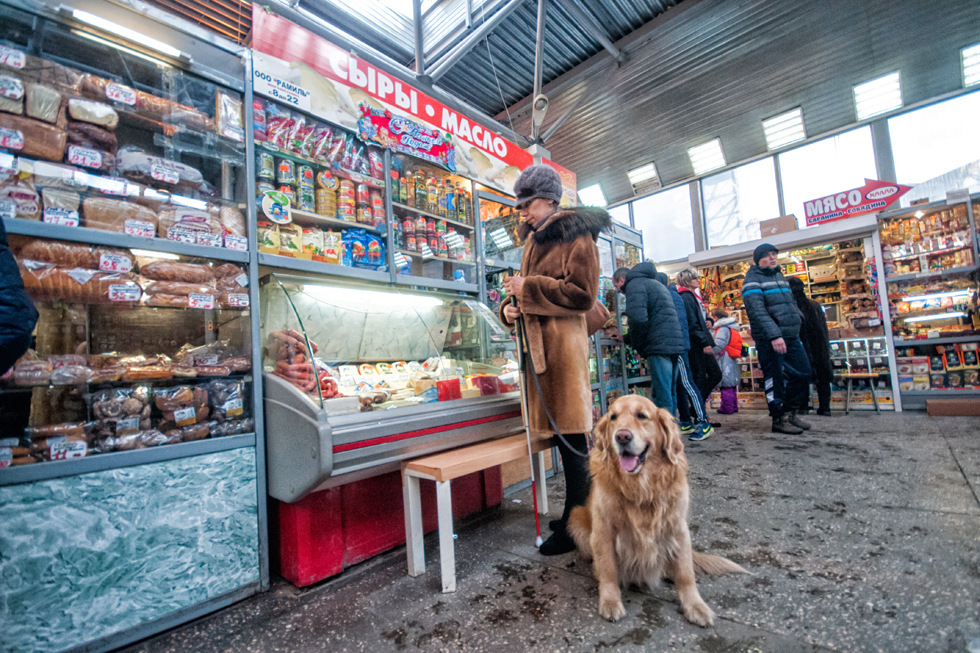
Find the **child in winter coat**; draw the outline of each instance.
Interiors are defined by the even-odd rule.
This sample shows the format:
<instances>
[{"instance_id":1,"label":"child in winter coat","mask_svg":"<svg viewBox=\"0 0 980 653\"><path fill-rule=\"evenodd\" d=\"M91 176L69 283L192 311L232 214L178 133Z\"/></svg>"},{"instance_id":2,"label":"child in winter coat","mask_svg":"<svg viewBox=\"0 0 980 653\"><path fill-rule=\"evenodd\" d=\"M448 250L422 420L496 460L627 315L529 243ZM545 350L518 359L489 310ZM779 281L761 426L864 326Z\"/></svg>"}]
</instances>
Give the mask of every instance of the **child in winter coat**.
<instances>
[{"instance_id":1,"label":"child in winter coat","mask_svg":"<svg viewBox=\"0 0 980 653\"><path fill-rule=\"evenodd\" d=\"M720 383L721 403L718 413L723 414L730 414L738 412L737 391L740 379L740 370L736 359L741 355L741 337L737 320L729 316L721 307L711 310L711 315L715 321L713 331L715 345L712 350L722 372L722 379Z\"/></svg>"}]
</instances>

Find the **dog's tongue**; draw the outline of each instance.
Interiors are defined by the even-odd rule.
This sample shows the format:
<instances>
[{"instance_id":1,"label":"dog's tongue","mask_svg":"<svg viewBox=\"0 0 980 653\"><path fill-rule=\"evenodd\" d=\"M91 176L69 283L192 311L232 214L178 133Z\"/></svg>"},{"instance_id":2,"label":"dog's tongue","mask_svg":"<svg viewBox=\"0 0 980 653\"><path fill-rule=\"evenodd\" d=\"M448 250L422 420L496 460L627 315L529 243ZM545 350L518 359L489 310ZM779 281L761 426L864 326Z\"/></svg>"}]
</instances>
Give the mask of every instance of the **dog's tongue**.
<instances>
[{"instance_id":1,"label":"dog's tongue","mask_svg":"<svg viewBox=\"0 0 980 653\"><path fill-rule=\"evenodd\" d=\"M636 467L638 463L638 456L625 454L620 456L619 461L622 469L628 472L633 471Z\"/></svg>"}]
</instances>

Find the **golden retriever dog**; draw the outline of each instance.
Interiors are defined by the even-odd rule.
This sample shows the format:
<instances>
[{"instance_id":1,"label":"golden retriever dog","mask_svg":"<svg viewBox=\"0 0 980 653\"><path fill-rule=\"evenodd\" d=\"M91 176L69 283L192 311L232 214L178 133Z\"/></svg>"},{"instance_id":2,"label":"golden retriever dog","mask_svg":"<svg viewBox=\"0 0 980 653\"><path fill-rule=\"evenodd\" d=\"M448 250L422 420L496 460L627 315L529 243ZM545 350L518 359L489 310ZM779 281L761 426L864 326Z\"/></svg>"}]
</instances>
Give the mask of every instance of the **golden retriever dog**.
<instances>
[{"instance_id":1,"label":"golden retriever dog","mask_svg":"<svg viewBox=\"0 0 980 653\"><path fill-rule=\"evenodd\" d=\"M689 493L687 478L688 466L677 423L668 411L657 408L650 400L638 395L627 395L616 400L595 427L595 447L591 453L590 465L593 481L587 506L573 509L569 522L569 529L580 551L593 559L594 572L599 583L599 613L614 622L626 615L619 585L657 585L663 576L672 579L678 591L685 618L705 628L713 624L714 614L700 596L695 581L695 570L710 574L749 573L739 565L722 557L693 552L688 525Z\"/></svg>"}]
</instances>

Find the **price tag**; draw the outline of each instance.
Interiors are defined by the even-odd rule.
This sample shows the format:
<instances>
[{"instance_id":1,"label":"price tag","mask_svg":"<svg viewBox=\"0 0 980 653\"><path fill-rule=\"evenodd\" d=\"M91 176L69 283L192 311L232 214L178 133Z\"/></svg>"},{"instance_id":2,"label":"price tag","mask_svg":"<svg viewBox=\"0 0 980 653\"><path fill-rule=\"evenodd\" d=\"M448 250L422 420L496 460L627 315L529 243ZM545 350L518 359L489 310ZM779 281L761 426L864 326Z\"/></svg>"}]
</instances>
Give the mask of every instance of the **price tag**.
<instances>
[{"instance_id":1,"label":"price tag","mask_svg":"<svg viewBox=\"0 0 980 653\"><path fill-rule=\"evenodd\" d=\"M247 274L243 273L235 277L235 281L240 287L245 288L248 286L248 278Z\"/></svg>"},{"instance_id":2,"label":"price tag","mask_svg":"<svg viewBox=\"0 0 980 653\"><path fill-rule=\"evenodd\" d=\"M79 212L60 208L49 207L44 209L43 216L43 222L52 224L75 227L79 226Z\"/></svg>"},{"instance_id":3,"label":"price tag","mask_svg":"<svg viewBox=\"0 0 980 653\"><path fill-rule=\"evenodd\" d=\"M232 293L228 295L228 305L231 307L245 308L249 306L249 298L248 294L240 293Z\"/></svg>"},{"instance_id":4,"label":"price tag","mask_svg":"<svg viewBox=\"0 0 980 653\"><path fill-rule=\"evenodd\" d=\"M86 284L94 276L95 272L93 271L81 268L76 268L69 271L67 274L78 283L82 285Z\"/></svg>"},{"instance_id":5,"label":"price tag","mask_svg":"<svg viewBox=\"0 0 980 653\"><path fill-rule=\"evenodd\" d=\"M12 452L11 448L5 447L0 448L0 468L6 468L10 466L12 462Z\"/></svg>"},{"instance_id":6,"label":"price tag","mask_svg":"<svg viewBox=\"0 0 980 653\"><path fill-rule=\"evenodd\" d=\"M247 251L248 247L248 243L246 238L241 236L230 234L225 234L225 247L229 249L240 251Z\"/></svg>"},{"instance_id":7,"label":"price tag","mask_svg":"<svg viewBox=\"0 0 980 653\"><path fill-rule=\"evenodd\" d=\"M68 147L68 161L73 164L91 168L101 168L102 164L102 155L99 151L74 145Z\"/></svg>"},{"instance_id":8,"label":"price tag","mask_svg":"<svg viewBox=\"0 0 980 653\"><path fill-rule=\"evenodd\" d=\"M118 272L122 273L129 272L132 268L132 259L126 255L109 253L103 253L100 257L99 269L108 272Z\"/></svg>"},{"instance_id":9,"label":"price tag","mask_svg":"<svg viewBox=\"0 0 980 653\"><path fill-rule=\"evenodd\" d=\"M0 46L0 65L20 69L24 67L26 62L26 58L24 53L18 50L4 46Z\"/></svg>"},{"instance_id":10,"label":"price tag","mask_svg":"<svg viewBox=\"0 0 980 653\"><path fill-rule=\"evenodd\" d=\"M110 100L123 103L132 106L136 104L137 98L136 91L129 87L119 84L111 83L106 86L106 97Z\"/></svg>"},{"instance_id":11,"label":"price tag","mask_svg":"<svg viewBox=\"0 0 980 653\"><path fill-rule=\"evenodd\" d=\"M129 189L132 185L124 179L112 177L107 177L103 179L98 190L105 194L119 196L125 196L130 194Z\"/></svg>"},{"instance_id":12,"label":"price tag","mask_svg":"<svg viewBox=\"0 0 980 653\"><path fill-rule=\"evenodd\" d=\"M188 295L188 308L207 309L213 309L214 307L215 299L213 295L205 294L192 293Z\"/></svg>"},{"instance_id":13,"label":"price tag","mask_svg":"<svg viewBox=\"0 0 980 653\"><path fill-rule=\"evenodd\" d=\"M19 446L19 438L12 437L10 438L0 438L0 448L7 447L14 447Z\"/></svg>"},{"instance_id":14,"label":"price tag","mask_svg":"<svg viewBox=\"0 0 980 653\"><path fill-rule=\"evenodd\" d=\"M197 356L195 359L195 364L198 366L218 366L219 359L217 355L204 355L202 356Z\"/></svg>"},{"instance_id":15,"label":"price tag","mask_svg":"<svg viewBox=\"0 0 980 653\"><path fill-rule=\"evenodd\" d=\"M74 441L70 442L67 441L54 444L50 448L50 457L52 461L59 460L67 460L83 458L87 452L87 444L83 441Z\"/></svg>"},{"instance_id":16,"label":"price tag","mask_svg":"<svg viewBox=\"0 0 980 653\"><path fill-rule=\"evenodd\" d=\"M174 411L174 420L178 426L188 426L194 424L196 421L196 412L194 407L188 407Z\"/></svg>"},{"instance_id":17,"label":"price tag","mask_svg":"<svg viewBox=\"0 0 980 653\"><path fill-rule=\"evenodd\" d=\"M142 294L141 289L134 284L113 284L109 286L108 296L111 301L128 302L134 302L139 300Z\"/></svg>"},{"instance_id":18,"label":"price tag","mask_svg":"<svg viewBox=\"0 0 980 653\"><path fill-rule=\"evenodd\" d=\"M22 132L18 130L6 128L0 128L0 147L4 147L17 150L23 149L24 145L24 137Z\"/></svg>"},{"instance_id":19,"label":"price tag","mask_svg":"<svg viewBox=\"0 0 980 653\"><path fill-rule=\"evenodd\" d=\"M160 165L151 165L151 177L155 180L170 184L174 184L178 183L180 178L178 173L173 169Z\"/></svg>"},{"instance_id":20,"label":"price tag","mask_svg":"<svg viewBox=\"0 0 980 653\"><path fill-rule=\"evenodd\" d=\"M222 407L225 412L226 416L231 417L239 416L243 414L243 401L239 398L233 399L226 402Z\"/></svg>"},{"instance_id":21,"label":"price tag","mask_svg":"<svg viewBox=\"0 0 980 653\"><path fill-rule=\"evenodd\" d=\"M116 435L127 435L139 431L140 423L140 417L130 417L125 419L119 420L116 424Z\"/></svg>"},{"instance_id":22,"label":"price tag","mask_svg":"<svg viewBox=\"0 0 980 653\"><path fill-rule=\"evenodd\" d=\"M197 241L197 232L192 230L187 229L180 227L172 227L168 229L167 238L168 240L190 244L195 244Z\"/></svg>"},{"instance_id":23,"label":"price tag","mask_svg":"<svg viewBox=\"0 0 980 653\"><path fill-rule=\"evenodd\" d=\"M202 245L214 247L222 247L222 236L219 234L213 234L209 232L197 232L197 243Z\"/></svg>"},{"instance_id":24,"label":"price tag","mask_svg":"<svg viewBox=\"0 0 980 653\"><path fill-rule=\"evenodd\" d=\"M0 218L7 220L12 220L16 218L16 204L12 202L7 202L3 201L5 202L0 202Z\"/></svg>"},{"instance_id":25,"label":"price tag","mask_svg":"<svg viewBox=\"0 0 980 653\"><path fill-rule=\"evenodd\" d=\"M19 78L8 75L0 75L0 96L15 100L21 99L24 95L24 91L23 82Z\"/></svg>"},{"instance_id":26,"label":"price tag","mask_svg":"<svg viewBox=\"0 0 980 653\"><path fill-rule=\"evenodd\" d=\"M156 228L154 224L137 220L127 219L124 224L124 231L127 235L145 237L154 237L156 232Z\"/></svg>"},{"instance_id":27,"label":"price tag","mask_svg":"<svg viewBox=\"0 0 980 653\"><path fill-rule=\"evenodd\" d=\"M46 445L49 449L56 444L61 443L68 441L66 436L55 436L53 437L47 438L44 440Z\"/></svg>"}]
</instances>

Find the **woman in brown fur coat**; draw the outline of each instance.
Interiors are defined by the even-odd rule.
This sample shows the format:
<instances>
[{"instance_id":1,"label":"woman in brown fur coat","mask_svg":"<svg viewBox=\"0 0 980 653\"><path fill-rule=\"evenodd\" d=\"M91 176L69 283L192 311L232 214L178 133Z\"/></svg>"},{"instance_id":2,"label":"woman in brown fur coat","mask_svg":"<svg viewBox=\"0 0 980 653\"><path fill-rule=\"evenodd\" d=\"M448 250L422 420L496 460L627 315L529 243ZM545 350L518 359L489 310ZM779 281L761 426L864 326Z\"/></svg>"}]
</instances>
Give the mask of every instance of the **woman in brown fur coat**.
<instances>
[{"instance_id":1,"label":"woman in brown fur coat","mask_svg":"<svg viewBox=\"0 0 980 653\"><path fill-rule=\"evenodd\" d=\"M518 208L522 216L521 235L525 242L520 273L504 282L508 297L501 305L500 314L505 324L512 326L522 316L528 344L528 361L536 373L548 411L569 445L582 454L587 454L586 434L592 430L592 404L588 364L590 329L598 326L587 322L586 316L595 305L599 289L600 264L596 240L600 231L611 226L611 218L605 210L593 208L558 209L562 188L558 172L545 165L534 165L525 170L515 185ZM571 450L559 439L566 482L566 499L562 519L551 523L554 533L539 549L544 556L574 551L575 545L566 528L569 514L575 506L584 505L589 493L588 459ZM523 380L529 403L528 423L534 433L554 433L533 379L530 375Z\"/></svg>"}]
</instances>

